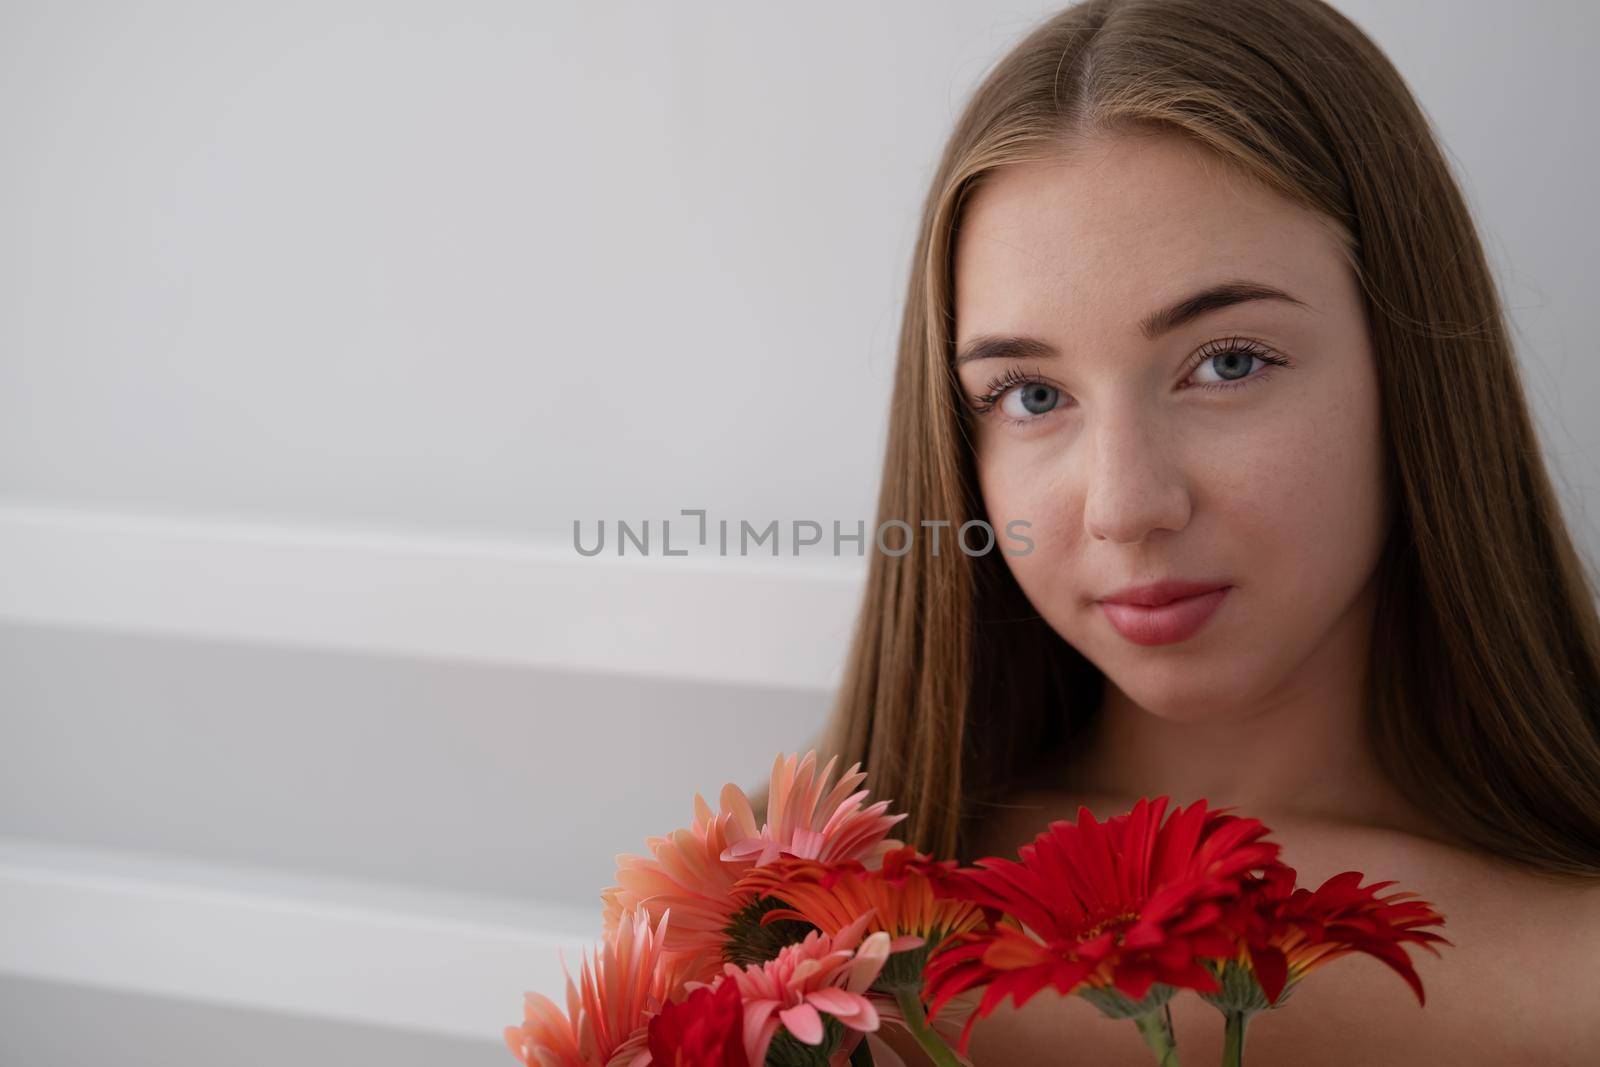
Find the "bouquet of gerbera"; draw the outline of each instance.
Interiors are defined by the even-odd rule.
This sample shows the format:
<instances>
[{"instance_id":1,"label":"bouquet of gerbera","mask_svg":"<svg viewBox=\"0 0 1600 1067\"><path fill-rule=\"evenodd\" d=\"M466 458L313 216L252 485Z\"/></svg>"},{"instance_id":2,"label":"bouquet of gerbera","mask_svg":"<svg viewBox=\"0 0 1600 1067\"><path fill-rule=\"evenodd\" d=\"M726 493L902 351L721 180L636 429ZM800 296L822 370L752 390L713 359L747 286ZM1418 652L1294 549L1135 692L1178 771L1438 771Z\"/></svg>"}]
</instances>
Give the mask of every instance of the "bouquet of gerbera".
<instances>
[{"instance_id":1,"label":"bouquet of gerbera","mask_svg":"<svg viewBox=\"0 0 1600 1067\"><path fill-rule=\"evenodd\" d=\"M1176 1066L1168 1003L1180 990L1196 991L1224 1015L1226 1064L1239 1064L1250 1016L1280 1006L1309 971L1351 952L1367 953L1398 971L1422 1001L1422 986L1403 946L1448 943L1429 928L1444 921L1427 903L1346 871L1313 890L1298 887L1263 824L1197 803L1168 811L1169 799L1142 800L1129 812L1100 823L1084 808L1076 821L1053 821L1015 860L991 857L970 868L927 856L887 835L904 816L889 814L887 800L869 804L857 764L832 784L835 760L818 772L815 751L774 761L766 820L758 825L746 794L729 783L716 812L697 794L693 825L647 841L651 856L620 855L616 883L602 892L604 941L567 981L566 1012L538 993L525 994L525 1021L504 1031L508 1047L527 1067L592 1067L904 1064L880 1034L892 1026L910 1035L937 1065L964 1064L972 1025L1010 997L1018 1008L1047 985L1134 1023L1160 1064Z\"/></svg>"}]
</instances>

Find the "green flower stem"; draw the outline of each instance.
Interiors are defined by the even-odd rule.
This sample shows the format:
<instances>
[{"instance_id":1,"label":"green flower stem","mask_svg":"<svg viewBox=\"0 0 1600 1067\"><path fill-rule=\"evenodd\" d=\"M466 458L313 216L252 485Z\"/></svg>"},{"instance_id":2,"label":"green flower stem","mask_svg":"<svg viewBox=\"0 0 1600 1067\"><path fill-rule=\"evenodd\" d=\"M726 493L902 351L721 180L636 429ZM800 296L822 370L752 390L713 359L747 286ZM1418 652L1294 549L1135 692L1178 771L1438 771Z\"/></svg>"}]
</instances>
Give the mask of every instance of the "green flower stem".
<instances>
[{"instance_id":1,"label":"green flower stem","mask_svg":"<svg viewBox=\"0 0 1600 1067\"><path fill-rule=\"evenodd\" d=\"M1135 1017L1134 1021L1142 1037L1155 1056L1160 1067L1181 1067L1176 1048L1176 1043L1171 1027L1169 1010L1163 1009Z\"/></svg>"},{"instance_id":2,"label":"green flower stem","mask_svg":"<svg viewBox=\"0 0 1600 1067\"><path fill-rule=\"evenodd\" d=\"M907 1027L933 1062L941 1067L961 1067L952 1050L927 1022L918 990L915 986L902 985L895 988L895 999L905 1020Z\"/></svg>"},{"instance_id":3,"label":"green flower stem","mask_svg":"<svg viewBox=\"0 0 1600 1067\"><path fill-rule=\"evenodd\" d=\"M1249 1020L1249 1012L1230 1011L1225 1013L1225 1038L1220 1067L1242 1067L1246 1028Z\"/></svg>"}]
</instances>

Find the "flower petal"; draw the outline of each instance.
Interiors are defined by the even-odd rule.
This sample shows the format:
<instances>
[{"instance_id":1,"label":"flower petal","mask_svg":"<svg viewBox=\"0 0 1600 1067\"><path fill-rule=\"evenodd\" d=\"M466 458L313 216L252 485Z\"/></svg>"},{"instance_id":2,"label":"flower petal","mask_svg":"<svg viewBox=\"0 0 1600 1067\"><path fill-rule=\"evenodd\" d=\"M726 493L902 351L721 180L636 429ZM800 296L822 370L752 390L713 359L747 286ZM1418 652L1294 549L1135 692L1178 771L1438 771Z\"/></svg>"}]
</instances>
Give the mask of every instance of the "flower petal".
<instances>
[{"instance_id":1,"label":"flower petal","mask_svg":"<svg viewBox=\"0 0 1600 1067\"><path fill-rule=\"evenodd\" d=\"M808 1003L802 1003L779 1012L779 1016L784 1026L797 1040L809 1045L819 1045L824 1037L824 1028L822 1020L816 1009Z\"/></svg>"}]
</instances>

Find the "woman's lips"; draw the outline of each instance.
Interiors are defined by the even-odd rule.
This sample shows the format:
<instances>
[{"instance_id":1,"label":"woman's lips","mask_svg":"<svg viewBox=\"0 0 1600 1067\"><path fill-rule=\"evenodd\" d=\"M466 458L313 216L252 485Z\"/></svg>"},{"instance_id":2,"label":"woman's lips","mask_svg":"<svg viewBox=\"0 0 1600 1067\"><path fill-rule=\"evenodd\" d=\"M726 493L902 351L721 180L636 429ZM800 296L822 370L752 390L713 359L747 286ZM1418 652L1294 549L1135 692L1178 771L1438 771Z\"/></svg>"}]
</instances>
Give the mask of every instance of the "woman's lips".
<instances>
[{"instance_id":1,"label":"woman's lips","mask_svg":"<svg viewBox=\"0 0 1600 1067\"><path fill-rule=\"evenodd\" d=\"M1097 602L1111 624L1124 638L1138 645L1153 646L1174 643L1185 640L1199 631L1212 616L1232 587L1227 586L1206 593L1177 599L1156 607L1149 607L1103 600Z\"/></svg>"}]
</instances>

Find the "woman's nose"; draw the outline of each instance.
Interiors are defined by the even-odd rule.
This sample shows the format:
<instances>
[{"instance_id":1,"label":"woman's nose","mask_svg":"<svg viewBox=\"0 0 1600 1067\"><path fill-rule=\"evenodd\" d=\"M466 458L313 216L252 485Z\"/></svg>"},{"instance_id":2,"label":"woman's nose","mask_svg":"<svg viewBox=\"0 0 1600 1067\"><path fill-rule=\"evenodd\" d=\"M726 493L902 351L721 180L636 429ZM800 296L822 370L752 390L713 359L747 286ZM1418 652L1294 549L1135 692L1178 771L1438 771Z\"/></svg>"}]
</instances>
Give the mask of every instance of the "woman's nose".
<instances>
[{"instance_id":1,"label":"woman's nose","mask_svg":"<svg viewBox=\"0 0 1600 1067\"><path fill-rule=\"evenodd\" d=\"M1179 531L1188 523L1192 500L1169 439L1158 425L1151 425L1147 420L1129 417L1106 422L1092 433L1086 457L1084 517L1086 532L1095 539L1128 544L1140 543L1157 530Z\"/></svg>"}]
</instances>

